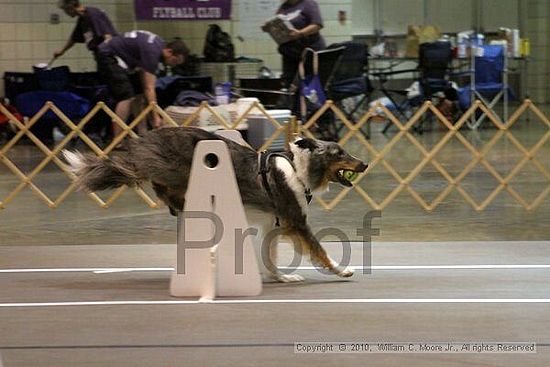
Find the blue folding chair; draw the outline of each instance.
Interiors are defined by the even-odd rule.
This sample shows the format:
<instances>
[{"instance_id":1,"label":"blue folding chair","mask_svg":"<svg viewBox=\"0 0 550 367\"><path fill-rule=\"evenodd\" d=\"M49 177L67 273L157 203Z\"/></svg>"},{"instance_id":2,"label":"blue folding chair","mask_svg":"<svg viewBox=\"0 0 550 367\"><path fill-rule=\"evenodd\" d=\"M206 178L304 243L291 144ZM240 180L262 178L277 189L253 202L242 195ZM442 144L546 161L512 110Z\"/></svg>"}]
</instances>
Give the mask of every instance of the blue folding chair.
<instances>
[{"instance_id":1,"label":"blue folding chair","mask_svg":"<svg viewBox=\"0 0 550 367\"><path fill-rule=\"evenodd\" d=\"M339 62L335 68L332 81L327 90L327 97L335 102L338 107L344 114L349 121L357 121L364 113L363 109L368 109L368 100L373 90L371 83L368 77L368 47L365 43L349 41L330 45L328 49L338 49L343 46L345 49ZM370 133L370 123L365 123L366 131L359 130L368 140ZM345 127L342 123L338 123L336 129L338 137L341 130Z\"/></svg>"},{"instance_id":2,"label":"blue folding chair","mask_svg":"<svg viewBox=\"0 0 550 367\"><path fill-rule=\"evenodd\" d=\"M372 75L379 78L380 82L380 90L390 102L390 106L394 108L398 116L405 121L409 120L416 110L426 101L436 102L443 98L455 101L457 98L450 80L452 65L452 57L451 44L447 41L438 41L434 42L420 44L419 50L418 69L409 70L411 69L377 73L372 73ZM415 79L418 93L409 93L412 86L405 90L387 89L384 85L388 80L388 76L399 74L410 73L411 71L419 73L419 77ZM419 121L413 128L414 131L420 134L427 130L424 126L426 122L433 123L433 115L428 114ZM393 125L393 121L388 121L381 133L386 133ZM399 96L397 100L393 95Z\"/></svg>"},{"instance_id":3,"label":"blue folding chair","mask_svg":"<svg viewBox=\"0 0 550 367\"><path fill-rule=\"evenodd\" d=\"M481 100L496 117L502 122L499 115L493 110L497 103L503 101L503 120L507 122L508 116L508 103L510 99L514 97L508 85L507 68L507 59L505 53L505 48L501 45L484 45L477 47L482 49L480 55L472 55L472 63L470 81L470 86L459 89L459 102L462 109L465 110L471 106L472 100L477 99ZM482 113L478 117L474 116L467 122L468 127L473 130L478 128L486 117L486 113Z\"/></svg>"}]
</instances>

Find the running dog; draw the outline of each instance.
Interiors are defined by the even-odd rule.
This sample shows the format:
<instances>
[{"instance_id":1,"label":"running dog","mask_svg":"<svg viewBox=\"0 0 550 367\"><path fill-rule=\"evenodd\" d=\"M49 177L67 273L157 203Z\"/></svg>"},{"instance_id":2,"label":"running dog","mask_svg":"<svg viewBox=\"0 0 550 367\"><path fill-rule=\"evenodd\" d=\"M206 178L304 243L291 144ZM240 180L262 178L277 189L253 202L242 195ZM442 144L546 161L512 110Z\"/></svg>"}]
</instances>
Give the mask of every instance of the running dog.
<instances>
[{"instance_id":1,"label":"running dog","mask_svg":"<svg viewBox=\"0 0 550 367\"><path fill-rule=\"evenodd\" d=\"M353 276L353 270L339 268L337 263L329 257L313 234L307 222L307 207L313 192L325 191L331 181L351 188L348 174L364 172L368 165L350 155L335 143L305 138L301 138L291 143L289 151L274 154L258 153L253 149L198 128L183 128L175 127L150 131L137 139L129 139L123 147L113 150L108 158L102 159L92 154L84 155L78 152L63 151L66 160L77 177L78 186L90 192L119 187L123 185L135 186L149 180L158 197L168 205L172 216L183 210L194 150L197 143L204 140L222 140L227 144L233 163L238 185L249 224L259 229L261 239L278 225L283 234L291 239L297 253L310 256L311 262L341 277ZM258 261L265 275L282 282L303 281L302 276L282 274L276 267L276 246L269 246L267 258L271 261ZM255 251L260 260L265 249Z\"/></svg>"}]
</instances>

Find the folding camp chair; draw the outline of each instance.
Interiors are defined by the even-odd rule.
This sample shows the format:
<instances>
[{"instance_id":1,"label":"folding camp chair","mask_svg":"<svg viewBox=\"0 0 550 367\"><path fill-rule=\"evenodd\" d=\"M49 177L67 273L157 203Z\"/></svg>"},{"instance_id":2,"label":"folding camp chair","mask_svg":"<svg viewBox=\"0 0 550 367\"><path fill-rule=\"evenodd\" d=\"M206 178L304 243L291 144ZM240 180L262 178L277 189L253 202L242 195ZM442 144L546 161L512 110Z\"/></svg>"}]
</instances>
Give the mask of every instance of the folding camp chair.
<instances>
[{"instance_id":1,"label":"folding camp chair","mask_svg":"<svg viewBox=\"0 0 550 367\"><path fill-rule=\"evenodd\" d=\"M410 99L408 96L409 94L409 89L391 89L386 86L387 82L391 80L393 76L406 73L417 73L419 69L401 69L403 70L378 71L369 74L378 80L378 88L386 100L385 107L393 113L400 119L403 121L407 121L412 114L412 111L417 104L417 98ZM384 127L381 133L385 134L393 124L389 120Z\"/></svg>"},{"instance_id":2,"label":"folding camp chair","mask_svg":"<svg viewBox=\"0 0 550 367\"><path fill-rule=\"evenodd\" d=\"M348 120L353 121L356 113L368 106L368 100L373 90L373 88L368 77L368 47L365 43L353 42L344 42L329 46L330 49L343 47L345 48L341 60L335 68L332 82L327 92L327 97L335 102L339 109L344 112ZM369 134L368 132L370 125L366 124L367 132L361 131L368 139ZM342 129L344 125L340 124L337 129Z\"/></svg>"},{"instance_id":3,"label":"folding camp chair","mask_svg":"<svg viewBox=\"0 0 550 367\"><path fill-rule=\"evenodd\" d=\"M503 104L503 113L504 121L508 120L508 105L509 99L513 97L508 85L507 68L507 59L505 55L505 48L501 45L485 45L477 47L477 53L472 53L470 76L470 86L459 89L459 99L461 108L465 110L470 107L472 99L480 99L497 118L502 121L499 116L494 110L496 104L502 100ZM477 129L481 124L487 115L483 113L478 116L474 116L467 122L467 126L471 129Z\"/></svg>"},{"instance_id":4,"label":"folding camp chair","mask_svg":"<svg viewBox=\"0 0 550 367\"><path fill-rule=\"evenodd\" d=\"M449 42L443 41L438 41L430 43L422 43L419 48L418 68L413 70L409 69L382 73L374 73L373 75L379 77L381 81L381 91L393 104L393 108L399 116L407 120L413 113L410 111L420 106L424 101L445 98L453 100L457 99L456 93L451 93L452 88L450 80L452 56L451 46ZM406 73L418 72L419 76L417 80L419 88L417 95L411 96L408 90L390 90L385 88L384 85L387 80L388 76ZM426 119L422 118L414 129L418 133L423 133ZM390 120L381 132L385 133L393 125ZM394 98L394 95L399 95L403 101L399 102Z\"/></svg>"},{"instance_id":5,"label":"folding camp chair","mask_svg":"<svg viewBox=\"0 0 550 367\"><path fill-rule=\"evenodd\" d=\"M340 46L318 51L308 48L304 50L300 64L303 72L301 77L299 71L292 84L288 90L272 90L244 87L242 86L235 89L241 94L260 93L264 96L267 94L272 94L278 97L285 104L277 106L280 108L285 107L291 110L291 112L305 122L321 107L326 99L330 97L336 69L340 63L345 49L343 46ZM324 113L318 120L311 131L319 138L325 140L337 141L339 130L335 121L334 114L329 110ZM317 96L322 98L322 104L312 100L302 93L304 84L309 84L316 75L318 77L320 90L323 93L316 93Z\"/></svg>"},{"instance_id":6,"label":"folding camp chair","mask_svg":"<svg viewBox=\"0 0 550 367\"><path fill-rule=\"evenodd\" d=\"M446 92L449 87L449 75L451 70L452 54L450 42L441 41L421 44L419 50L419 60L420 82L425 100L429 100L437 93Z\"/></svg>"}]
</instances>

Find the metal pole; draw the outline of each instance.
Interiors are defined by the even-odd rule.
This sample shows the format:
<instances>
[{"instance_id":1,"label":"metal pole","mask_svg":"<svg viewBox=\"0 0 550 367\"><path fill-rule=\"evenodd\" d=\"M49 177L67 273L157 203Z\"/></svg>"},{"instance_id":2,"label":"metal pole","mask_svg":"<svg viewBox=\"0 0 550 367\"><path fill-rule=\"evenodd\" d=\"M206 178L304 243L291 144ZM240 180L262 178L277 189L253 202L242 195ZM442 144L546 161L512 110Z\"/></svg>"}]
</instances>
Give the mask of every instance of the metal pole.
<instances>
[{"instance_id":1,"label":"metal pole","mask_svg":"<svg viewBox=\"0 0 550 367\"><path fill-rule=\"evenodd\" d=\"M477 23L476 32L481 33L485 32L484 31L483 20L483 5L482 0L477 0L477 5L478 9L477 14L478 18L477 19Z\"/></svg>"},{"instance_id":2,"label":"metal pole","mask_svg":"<svg viewBox=\"0 0 550 367\"><path fill-rule=\"evenodd\" d=\"M520 81L521 85L520 92L521 96L520 97L521 99L525 99L529 98L528 85L528 56L524 54L519 62L522 64L522 69ZM517 0L518 9L517 7L518 15L518 27L520 32L520 36L525 37L527 30L526 24L527 14L526 7L527 1Z\"/></svg>"},{"instance_id":3,"label":"metal pole","mask_svg":"<svg viewBox=\"0 0 550 367\"><path fill-rule=\"evenodd\" d=\"M471 0L472 12L472 29L473 29L475 33L482 33L483 31L483 10L482 1L480 0Z\"/></svg>"},{"instance_id":4,"label":"metal pole","mask_svg":"<svg viewBox=\"0 0 550 367\"><path fill-rule=\"evenodd\" d=\"M475 87L475 51L473 47L472 40L470 40L470 48L469 46L470 54L470 100L471 104L475 103L476 96ZM472 10L472 28L474 32L474 37L477 33L479 29L480 0L471 0ZM475 112L470 118L471 129L472 128L477 130Z\"/></svg>"},{"instance_id":5,"label":"metal pole","mask_svg":"<svg viewBox=\"0 0 550 367\"><path fill-rule=\"evenodd\" d=\"M378 0L374 0L372 4L373 4L373 18L374 34L376 35L378 31L379 20L378 7Z\"/></svg>"},{"instance_id":6,"label":"metal pole","mask_svg":"<svg viewBox=\"0 0 550 367\"><path fill-rule=\"evenodd\" d=\"M504 106L503 107L504 122L505 124L508 120L508 59L506 49L503 49L504 64L503 79L504 98L503 102Z\"/></svg>"},{"instance_id":7,"label":"metal pole","mask_svg":"<svg viewBox=\"0 0 550 367\"><path fill-rule=\"evenodd\" d=\"M381 0L379 0L379 20L379 27L378 27L382 35L384 33L383 28L383 18L384 14L383 7L383 1Z\"/></svg>"},{"instance_id":8,"label":"metal pole","mask_svg":"<svg viewBox=\"0 0 550 367\"><path fill-rule=\"evenodd\" d=\"M477 30L477 15L478 11L477 6L477 0L471 0L471 27L474 31L475 33Z\"/></svg>"},{"instance_id":9,"label":"metal pole","mask_svg":"<svg viewBox=\"0 0 550 367\"><path fill-rule=\"evenodd\" d=\"M517 0L517 4L518 24L518 28L521 34L523 35L526 30L525 27L525 14L526 16L525 6L526 2L521 0Z\"/></svg>"},{"instance_id":10,"label":"metal pole","mask_svg":"<svg viewBox=\"0 0 550 367\"><path fill-rule=\"evenodd\" d=\"M472 43L470 39L470 96L470 100L471 104L475 104L476 94L475 79L476 75L475 60L475 50L472 46ZM474 129L477 129L476 118L476 113L473 113L470 119L471 124L474 126Z\"/></svg>"},{"instance_id":11,"label":"metal pole","mask_svg":"<svg viewBox=\"0 0 550 367\"><path fill-rule=\"evenodd\" d=\"M431 21L429 11L429 3L428 5L429 0L423 0L423 21L424 25L425 25L431 24Z\"/></svg>"},{"instance_id":12,"label":"metal pole","mask_svg":"<svg viewBox=\"0 0 550 367\"><path fill-rule=\"evenodd\" d=\"M383 17L382 0L374 0L373 3L374 8L375 24L375 28L374 33L376 37L376 43L381 42L381 40L383 33Z\"/></svg>"}]
</instances>

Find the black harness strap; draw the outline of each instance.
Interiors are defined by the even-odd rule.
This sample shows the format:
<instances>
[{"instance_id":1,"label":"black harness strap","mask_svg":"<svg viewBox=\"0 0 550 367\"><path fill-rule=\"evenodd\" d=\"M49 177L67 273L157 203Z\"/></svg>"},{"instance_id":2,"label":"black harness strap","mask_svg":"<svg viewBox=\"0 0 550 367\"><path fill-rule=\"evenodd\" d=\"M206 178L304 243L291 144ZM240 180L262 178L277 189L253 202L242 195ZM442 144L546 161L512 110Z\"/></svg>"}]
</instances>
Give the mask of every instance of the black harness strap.
<instances>
[{"instance_id":1,"label":"black harness strap","mask_svg":"<svg viewBox=\"0 0 550 367\"><path fill-rule=\"evenodd\" d=\"M280 157L286 159L290 163L294 170L295 170L294 164L292 162L289 157L281 153L273 152L261 151L258 158L259 162L259 175L261 176L262 184L274 208L275 208L275 204L273 196L268 180L268 174L271 168L269 161L271 157ZM311 189L304 187L304 192L308 205L312 199ZM276 226L280 227L280 222L278 217L276 217Z\"/></svg>"},{"instance_id":2,"label":"black harness strap","mask_svg":"<svg viewBox=\"0 0 550 367\"><path fill-rule=\"evenodd\" d=\"M311 203L313 195L312 196L311 189L307 188L304 192L308 206Z\"/></svg>"}]
</instances>

